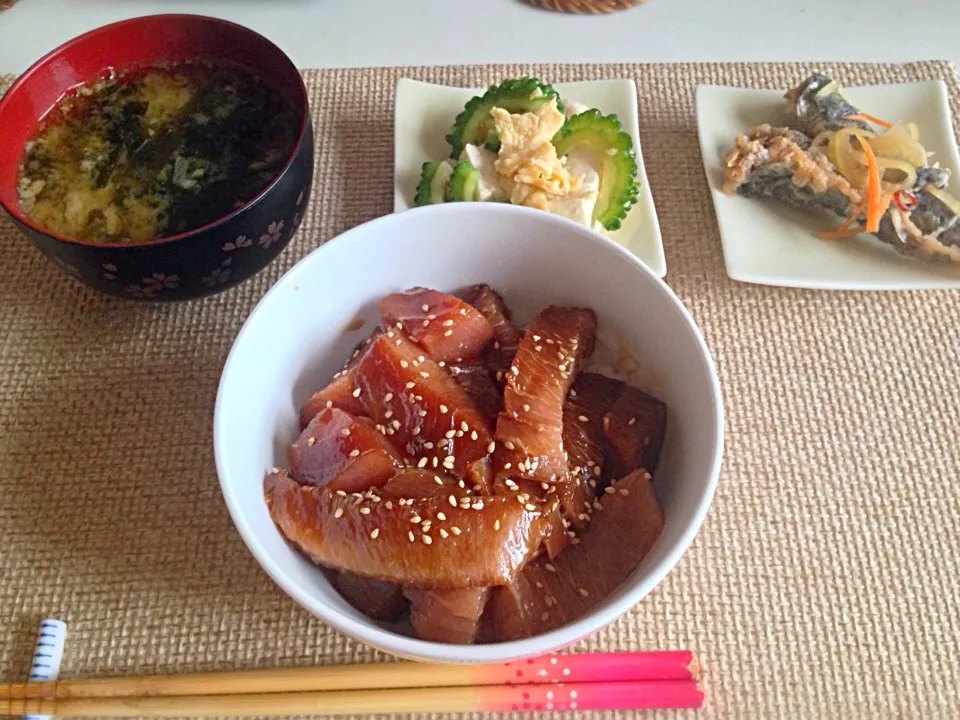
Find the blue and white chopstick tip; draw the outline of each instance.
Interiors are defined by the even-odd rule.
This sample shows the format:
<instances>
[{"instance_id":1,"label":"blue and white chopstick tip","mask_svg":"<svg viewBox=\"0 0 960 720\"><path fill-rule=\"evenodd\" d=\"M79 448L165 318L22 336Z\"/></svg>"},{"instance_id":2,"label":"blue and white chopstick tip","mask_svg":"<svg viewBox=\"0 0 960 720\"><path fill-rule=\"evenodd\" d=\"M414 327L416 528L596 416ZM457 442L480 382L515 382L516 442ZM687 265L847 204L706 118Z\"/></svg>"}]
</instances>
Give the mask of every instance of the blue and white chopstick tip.
<instances>
[{"instance_id":1,"label":"blue and white chopstick tip","mask_svg":"<svg viewBox=\"0 0 960 720\"><path fill-rule=\"evenodd\" d=\"M29 682L57 681L64 651L67 624L57 619L47 618L42 621L39 630L29 676ZM26 716L26 720L49 720L49 716L30 715Z\"/></svg>"}]
</instances>

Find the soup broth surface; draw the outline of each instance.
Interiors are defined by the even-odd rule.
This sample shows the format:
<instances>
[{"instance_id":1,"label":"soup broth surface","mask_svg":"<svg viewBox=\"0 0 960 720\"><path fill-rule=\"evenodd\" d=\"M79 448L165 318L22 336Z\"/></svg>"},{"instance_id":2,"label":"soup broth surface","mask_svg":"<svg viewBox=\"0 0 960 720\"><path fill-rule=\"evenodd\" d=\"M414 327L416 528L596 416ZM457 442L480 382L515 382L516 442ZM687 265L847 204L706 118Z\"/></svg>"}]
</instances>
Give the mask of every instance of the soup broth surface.
<instances>
[{"instance_id":1,"label":"soup broth surface","mask_svg":"<svg viewBox=\"0 0 960 720\"><path fill-rule=\"evenodd\" d=\"M63 99L41 123L36 137L26 145L17 189L22 209L34 223L61 236L94 242L137 243L178 234L212 222L255 197L285 165L297 137L299 123L291 103L259 77L236 67L187 64L117 74L80 88Z\"/></svg>"}]
</instances>

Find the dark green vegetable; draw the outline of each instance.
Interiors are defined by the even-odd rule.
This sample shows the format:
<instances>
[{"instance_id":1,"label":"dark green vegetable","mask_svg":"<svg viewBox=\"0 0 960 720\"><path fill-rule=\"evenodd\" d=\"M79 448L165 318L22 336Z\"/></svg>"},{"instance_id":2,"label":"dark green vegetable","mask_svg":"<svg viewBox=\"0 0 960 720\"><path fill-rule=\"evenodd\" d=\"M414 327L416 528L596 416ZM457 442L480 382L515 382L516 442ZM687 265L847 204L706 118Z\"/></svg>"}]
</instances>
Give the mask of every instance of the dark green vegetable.
<instances>
[{"instance_id":1,"label":"dark green vegetable","mask_svg":"<svg viewBox=\"0 0 960 720\"><path fill-rule=\"evenodd\" d=\"M556 100L558 110L563 113L563 106L558 94L551 85L540 82L537 78L506 79L498 85L491 85L483 95L473 97L457 117L451 130L446 137L452 149L451 158L459 158L466 144L482 145L490 149L499 149L499 143L494 132L490 112L491 108L498 107L512 113L522 113L532 111L552 98Z\"/></svg>"},{"instance_id":2,"label":"dark green vegetable","mask_svg":"<svg viewBox=\"0 0 960 720\"><path fill-rule=\"evenodd\" d=\"M451 201L479 201L479 191L480 171L467 160L462 160L455 165L449 182L449 197Z\"/></svg>"},{"instance_id":3,"label":"dark green vegetable","mask_svg":"<svg viewBox=\"0 0 960 720\"><path fill-rule=\"evenodd\" d=\"M552 140L559 157L569 156L574 150L584 150L597 160L599 177L599 194L592 218L608 230L618 229L633 204L637 202L638 188L636 184L637 166L634 146L631 137L623 131L616 115L603 116L598 109L590 109L568 119Z\"/></svg>"},{"instance_id":4,"label":"dark green vegetable","mask_svg":"<svg viewBox=\"0 0 960 720\"><path fill-rule=\"evenodd\" d=\"M421 178L416 191L415 205L420 206L445 202L447 198L447 192L450 179L454 168L448 160L425 162L422 167Z\"/></svg>"}]
</instances>

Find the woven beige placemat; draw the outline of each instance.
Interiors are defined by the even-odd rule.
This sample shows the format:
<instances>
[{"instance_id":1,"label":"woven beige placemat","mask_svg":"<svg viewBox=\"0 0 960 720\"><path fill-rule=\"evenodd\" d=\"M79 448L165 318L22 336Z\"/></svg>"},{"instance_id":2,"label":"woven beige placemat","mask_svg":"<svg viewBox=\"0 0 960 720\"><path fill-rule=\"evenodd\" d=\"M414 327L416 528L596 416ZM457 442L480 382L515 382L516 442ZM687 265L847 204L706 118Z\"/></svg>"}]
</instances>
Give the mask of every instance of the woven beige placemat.
<instances>
[{"instance_id":1,"label":"woven beige placemat","mask_svg":"<svg viewBox=\"0 0 960 720\"><path fill-rule=\"evenodd\" d=\"M96 295L66 276L2 219L0 229L0 677L24 679L39 618L54 615L70 623L62 676L382 660L377 653L325 627L282 594L259 568L231 524L220 495L212 455L211 422L218 377L232 340L253 305L284 270L335 233L391 210L393 85L399 76L472 86L527 72L552 80L633 77L638 84L640 130L670 267L668 281L694 314L715 356L726 402L727 436L723 473L711 512L696 542L661 586L627 616L580 644L579 649L694 648L705 666L710 718L949 718L960 714L960 572L960 503L956 486L960 447L957 441L960 294L947 292L855 293L801 291L734 283L727 278L696 138L693 97L697 82L783 88L813 68L805 65L691 64L319 70L306 72L317 137L315 197L298 235L273 266L243 286L204 301L164 306L137 305ZM945 79L956 114L960 84L949 63L929 62L905 65L821 64L847 84Z\"/></svg>"}]
</instances>

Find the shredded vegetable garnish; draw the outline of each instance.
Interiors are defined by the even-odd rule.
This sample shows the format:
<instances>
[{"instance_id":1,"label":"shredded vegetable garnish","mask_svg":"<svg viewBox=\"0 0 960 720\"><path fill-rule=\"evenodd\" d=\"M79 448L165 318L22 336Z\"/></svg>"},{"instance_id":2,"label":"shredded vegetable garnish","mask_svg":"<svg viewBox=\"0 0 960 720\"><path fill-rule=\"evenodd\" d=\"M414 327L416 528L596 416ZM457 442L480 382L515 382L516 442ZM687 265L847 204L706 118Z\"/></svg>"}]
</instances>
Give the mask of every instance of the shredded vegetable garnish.
<instances>
[{"instance_id":1,"label":"shredded vegetable garnish","mask_svg":"<svg viewBox=\"0 0 960 720\"><path fill-rule=\"evenodd\" d=\"M893 126L893 124L866 113L861 112L842 117L845 120L869 122L882 127L889 128Z\"/></svg>"},{"instance_id":2,"label":"shredded vegetable garnish","mask_svg":"<svg viewBox=\"0 0 960 720\"><path fill-rule=\"evenodd\" d=\"M884 195L881 190L881 180L876 157L871 147L861 133L855 131L854 135L864 151L867 169L866 216L865 231L874 233L879 230L880 221L891 201L892 195L888 193Z\"/></svg>"},{"instance_id":3,"label":"shredded vegetable garnish","mask_svg":"<svg viewBox=\"0 0 960 720\"><path fill-rule=\"evenodd\" d=\"M863 212L863 206L857 206L849 217L844 220L841 224L832 230L818 232L816 237L826 240L833 240L842 239L853 236L863 231L862 227L850 227Z\"/></svg>"}]
</instances>

